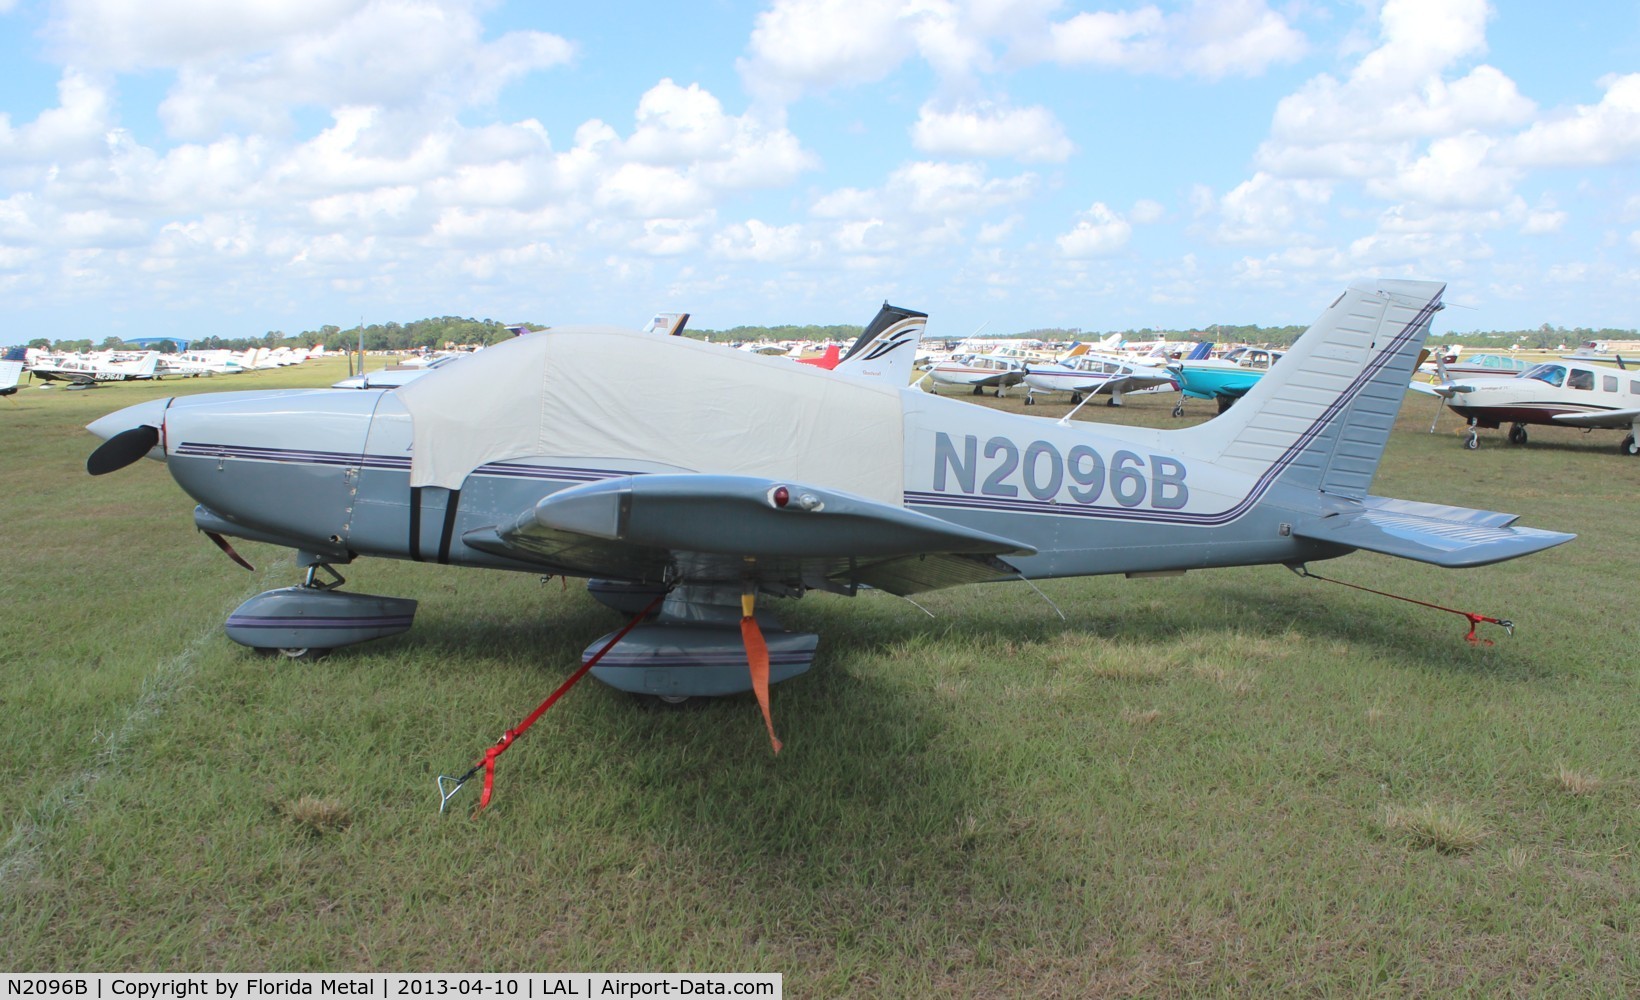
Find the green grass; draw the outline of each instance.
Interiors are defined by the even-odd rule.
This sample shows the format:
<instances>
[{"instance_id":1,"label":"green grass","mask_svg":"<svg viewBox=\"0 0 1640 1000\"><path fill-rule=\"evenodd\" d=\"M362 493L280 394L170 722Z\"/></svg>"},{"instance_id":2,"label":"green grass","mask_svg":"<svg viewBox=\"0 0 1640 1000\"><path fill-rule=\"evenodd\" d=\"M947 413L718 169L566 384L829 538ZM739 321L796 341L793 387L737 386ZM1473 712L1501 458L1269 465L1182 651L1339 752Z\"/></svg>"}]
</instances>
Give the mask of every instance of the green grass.
<instances>
[{"instance_id":1,"label":"green grass","mask_svg":"<svg viewBox=\"0 0 1640 1000\"><path fill-rule=\"evenodd\" d=\"M257 573L237 569L192 529L190 504L156 462L95 481L84 474L87 420L142 398L228 387L224 379L72 392L26 389L0 406L9 434L0 507L10 544L0 591L0 833L0 968L97 970L612 969L783 971L788 995L1629 995L1640 989L1640 787L1633 590L1640 540L1626 525L1640 464L1616 455L1616 436L1535 428L1524 451L1485 434L1480 451L1461 450L1450 413L1430 436L1428 400L1411 398L1374 487L1378 493L1519 512L1526 524L1580 532L1579 541L1530 559L1458 573L1360 553L1315 568L1328 576L1517 621L1514 637L1483 625L1495 647L1469 647L1463 619L1261 567L1155 580L1085 579L1040 585L1066 618L1024 585L963 588L917 598L935 617L879 592L851 600L820 595L780 608L787 625L823 635L815 670L774 690L775 723L787 749L773 758L751 698L659 712L592 683L579 687L500 760L495 805L475 819L476 786L439 815L433 777L464 768L576 667L581 648L619 619L561 581L376 560L347 567L351 589L420 599L414 630L310 664L258 658L222 637L221 621L241 599L297 577L279 550L244 543ZM1172 398L1157 396L1078 415L1169 426ZM231 388L327 383L337 371L309 367L234 379ZM1057 418L1063 402L1023 411Z\"/></svg>"}]
</instances>

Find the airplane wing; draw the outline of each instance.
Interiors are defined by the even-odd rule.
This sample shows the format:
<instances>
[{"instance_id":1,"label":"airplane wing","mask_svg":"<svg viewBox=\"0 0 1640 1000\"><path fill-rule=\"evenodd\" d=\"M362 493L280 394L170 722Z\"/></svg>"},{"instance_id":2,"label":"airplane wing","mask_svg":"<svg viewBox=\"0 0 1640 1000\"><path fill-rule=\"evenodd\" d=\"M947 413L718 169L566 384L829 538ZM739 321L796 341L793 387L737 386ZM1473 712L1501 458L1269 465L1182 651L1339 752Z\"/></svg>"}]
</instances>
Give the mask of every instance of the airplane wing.
<instances>
[{"instance_id":1,"label":"airplane wing","mask_svg":"<svg viewBox=\"0 0 1640 1000\"><path fill-rule=\"evenodd\" d=\"M573 574L662 582L682 574L709 581L756 580L763 583L838 591L864 584L902 595L959 584L1014 578L1018 571L996 556L1034 553L1030 546L899 507L837 491L755 477L697 474L658 474L616 478L572 487L549 495L508 522L469 531L462 538L474 548Z\"/></svg>"},{"instance_id":2,"label":"airplane wing","mask_svg":"<svg viewBox=\"0 0 1640 1000\"><path fill-rule=\"evenodd\" d=\"M1115 376L1093 390L1095 394L1102 393L1113 394L1119 392L1123 393L1136 392L1164 385L1174 385L1174 380L1170 377L1164 376L1136 375Z\"/></svg>"},{"instance_id":3,"label":"airplane wing","mask_svg":"<svg viewBox=\"0 0 1640 1000\"><path fill-rule=\"evenodd\" d=\"M1640 416L1640 409L1631 408L1596 412L1557 414L1552 417L1555 424L1578 427L1619 429L1631 427Z\"/></svg>"},{"instance_id":4,"label":"airplane wing","mask_svg":"<svg viewBox=\"0 0 1640 1000\"><path fill-rule=\"evenodd\" d=\"M1570 541L1576 535L1539 529L1511 527L1517 515L1370 496L1359 507L1294 525L1294 536L1333 543L1452 568L1480 566L1521 556Z\"/></svg>"}]
</instances>

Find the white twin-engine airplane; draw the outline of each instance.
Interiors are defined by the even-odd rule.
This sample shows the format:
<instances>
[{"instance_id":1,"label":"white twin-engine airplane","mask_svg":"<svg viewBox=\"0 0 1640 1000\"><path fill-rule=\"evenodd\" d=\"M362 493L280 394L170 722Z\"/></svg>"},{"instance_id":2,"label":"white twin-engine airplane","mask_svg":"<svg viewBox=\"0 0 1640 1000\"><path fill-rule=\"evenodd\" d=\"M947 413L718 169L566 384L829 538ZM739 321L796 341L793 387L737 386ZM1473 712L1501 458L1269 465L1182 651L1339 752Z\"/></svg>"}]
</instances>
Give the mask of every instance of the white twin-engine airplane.
<instances>
[{"instance_id":1,"label":"white twin-engine airplane","mask_svg":"<svg viewBox=\"0 0 1640 1000\"><path fill-rule=\"evenodd\" d=\"M109 473L146 455L161 460L193 500L201 530L293 548L305 583L252 597L228 618L227 635L239 643L300 656L408 630L416 602L340 591L334 567L368 556L589 578L595 595L617 607L659 609L611 649L592 674L619 689L670 700L756 690L766 713L768 685L809 669L819 637L780 630L754 603L819 591L850 596L866 586L902 595L959 584L1120 573L1136 575L1255 564L1302 565L1364 549L1448 567L1481 566L1563 544L1574 535L1517 526L1513 515L1375 496L1368 491L1444 286L1435 282L1374 279L1341 293L1289 354L1230 411L1194 428L1163 429L1043 420L678 338L605 327L563 328L510 340L392 391L296 390L195 395L136 404L89 426L105 442L88 459L90 473ZM619 395L586 373L614 368L624 373Z\"/></svg>"}]
</instances>

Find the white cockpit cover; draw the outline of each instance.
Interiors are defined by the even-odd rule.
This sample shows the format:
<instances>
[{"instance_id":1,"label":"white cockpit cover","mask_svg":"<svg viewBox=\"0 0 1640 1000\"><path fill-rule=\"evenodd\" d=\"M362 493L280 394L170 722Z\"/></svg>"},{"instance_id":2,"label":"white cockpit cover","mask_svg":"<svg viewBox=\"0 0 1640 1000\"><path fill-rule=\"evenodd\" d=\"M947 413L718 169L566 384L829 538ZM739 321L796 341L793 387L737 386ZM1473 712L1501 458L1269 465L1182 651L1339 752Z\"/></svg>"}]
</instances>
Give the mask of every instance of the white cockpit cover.
<instances>
[{"instance_id":1,"label":"white cockpit cover","mask_svg":"<svg viewBox=\"0 0 1640 1000\"><path fill-rule=\"evenodd\" d=\"M562 327L501 343L394 390L413 419L410 485L459 489L470 472L487 463L528 458L599 460L603 468L619 468L627 461L657 464L693 472L761 476L850 492L894 504L903 503L903 420L899 389L795 363L691 340L611 327Z\"/></svg>"}]
</instances>

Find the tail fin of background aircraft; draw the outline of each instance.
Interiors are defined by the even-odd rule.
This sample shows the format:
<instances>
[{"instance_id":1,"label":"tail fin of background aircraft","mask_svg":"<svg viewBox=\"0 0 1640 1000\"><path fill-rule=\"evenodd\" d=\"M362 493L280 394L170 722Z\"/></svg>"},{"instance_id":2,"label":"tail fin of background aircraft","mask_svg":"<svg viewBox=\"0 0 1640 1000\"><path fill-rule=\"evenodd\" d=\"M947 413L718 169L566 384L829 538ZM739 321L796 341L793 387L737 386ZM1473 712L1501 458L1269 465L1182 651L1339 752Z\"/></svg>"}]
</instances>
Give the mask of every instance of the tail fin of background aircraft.
<instances>
[{"instance_id":1,"label":"tail fin of background aircraft","mask_svg":"<svg viewBox=\"0 0 1640 1000\"><path fill-rule=\"evenodd\" d=\"M915 369L915 357L926 326L927 314L891 305L885 302L878 313L835 367L836 372L847 375L880 379L897 387L909 385Z\"/></svg>"},{"instance_id":2,"label":"tail fin of background aircraft","mask_svg":"<svg viewBox=\"0 0 1640 1000\"><path fill-rule=\"evenodd\" d=\"M26 359L26 349L22 347L13 347L5 350L0 356L0 395L9 395L16 391Z\"/></svg>"},{"instance_id":3,"label":"tail fin of background aircraft","mask_svg":"<svg viewBox=\"0 0 1640 1000\"><path fill-rule=\"evenodd\" d=\"M1210 358L1214 342L1203 341L1196 344L1183 360L1188 361L1204 360Z\"/></svg>"},{"instance_id":4,"label":"tail fin of background aircraft","mask_svg":"<svg viewBox=\"0 0 1640 1000\"><path fill-rule=\"evenodd\" d=\"M1220 464L1262 476L1275 475L1285 484L1351 498L1365 497L1381 457L1444 288L1441 282L1374 279L1355 283L1327 309L1284 356L1231 409L1200 428L1205 449Z\"/></svg>"}]
</instances>

